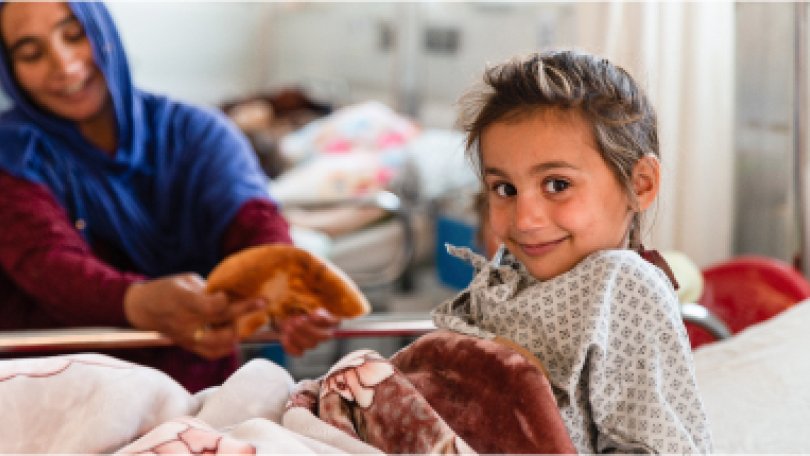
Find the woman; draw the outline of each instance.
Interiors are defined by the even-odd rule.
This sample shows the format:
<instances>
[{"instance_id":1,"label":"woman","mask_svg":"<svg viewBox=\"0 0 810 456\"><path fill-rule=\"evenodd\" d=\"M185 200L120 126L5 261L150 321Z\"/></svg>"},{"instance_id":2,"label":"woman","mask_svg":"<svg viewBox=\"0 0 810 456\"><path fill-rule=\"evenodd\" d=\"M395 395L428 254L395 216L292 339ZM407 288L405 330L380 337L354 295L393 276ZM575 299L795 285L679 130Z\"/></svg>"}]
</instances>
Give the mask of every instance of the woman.
<instances>
[{"instance_id":1,"label":"woman","mask_svg":"<svg viewBox=\"0 0 810 456\"><path fill-rule=\"evenodd\" d=\"M236 366L234 319L268 303L258 301L229 302L225 295L205 295L203 278L223 256L255 244L289 242L288 227L267 193L267 183L244 137L219 114L190 106L134 88L123 48L112 19L102 3L0 3L0 33L2 37L0 80L14 107L0 116L0 318L1 329L51 328L77 326L126 326L163 332L181 347L120 351L114 355L164 370L192 391L223 381ZM282 333L282 344L289 353L298 354L329 337L337 320L324 313L293 317L277 323Z\"/></svg>"}]
</instances>

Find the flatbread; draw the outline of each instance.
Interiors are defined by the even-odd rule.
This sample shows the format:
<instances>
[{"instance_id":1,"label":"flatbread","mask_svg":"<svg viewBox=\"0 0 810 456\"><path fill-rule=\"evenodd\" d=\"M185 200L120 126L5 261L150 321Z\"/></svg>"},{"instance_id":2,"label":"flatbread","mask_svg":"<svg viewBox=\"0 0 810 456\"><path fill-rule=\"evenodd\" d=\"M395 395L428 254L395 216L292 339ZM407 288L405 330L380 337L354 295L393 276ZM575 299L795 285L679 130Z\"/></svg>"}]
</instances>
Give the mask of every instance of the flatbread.
<instances>
[{"instance_id":1,"label":"flatbread","mask_svg":"<svg viewBox=\"0 0 810 456\"><path fill-rule=\"evenodd\" d=\"M212 270L207 279L207 291L211 293L223 291L232 299L263 297L269 304L266 311L258 311L241 317L237 322L239 337L245 338L273 319L311 312L318 308L324 308L339 318L351 318L367 314L371 309L367 300L353 281L334 265L302 249L287 244L273 244L247 248L227 257Z\"/></svg>"}]
</instances>

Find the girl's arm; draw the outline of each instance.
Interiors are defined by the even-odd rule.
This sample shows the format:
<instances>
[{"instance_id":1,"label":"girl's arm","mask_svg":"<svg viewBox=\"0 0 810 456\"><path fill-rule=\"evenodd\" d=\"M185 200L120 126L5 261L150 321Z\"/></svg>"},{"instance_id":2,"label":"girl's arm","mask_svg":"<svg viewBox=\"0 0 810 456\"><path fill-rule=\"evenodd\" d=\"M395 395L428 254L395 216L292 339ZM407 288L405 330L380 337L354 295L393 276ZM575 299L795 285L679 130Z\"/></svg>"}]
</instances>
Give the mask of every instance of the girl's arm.
<instances>
[{"instance_id":1,"label":"girl's arm","mask_svg":"<svg viewBox=\"0 0 810 456\"><path fill-rule=\"evenodd\" d=\"M36 302L43 312L67 326L111 325L128 326L122 305L124 293L131 284L144 278L138 274L119 271L105 263L94 255L89 245L78 232L66 213L46 187L0 172L0 266L16 285Z\"/></svg>"}]
</instances>

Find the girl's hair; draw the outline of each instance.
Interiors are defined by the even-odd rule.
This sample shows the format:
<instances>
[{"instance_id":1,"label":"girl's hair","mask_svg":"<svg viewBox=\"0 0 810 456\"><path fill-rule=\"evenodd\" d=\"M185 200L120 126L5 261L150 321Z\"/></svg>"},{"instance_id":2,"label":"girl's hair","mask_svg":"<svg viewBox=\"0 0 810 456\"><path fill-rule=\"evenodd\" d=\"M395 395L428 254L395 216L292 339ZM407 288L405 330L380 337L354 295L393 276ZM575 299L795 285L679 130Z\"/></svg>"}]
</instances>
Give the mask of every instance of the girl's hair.
<instances>
[{"instance_id":1,"label":"girl's hair","mask_svg":"<svg viewBox=\"0 0 810 456\"><path fill-rule=\"evenodd\" d=\"M461 98L459 124L467 134L467 154L481 173L480 139L484 129L496 122L515 119L546 108L579 109L591 123L601 156L625 190L632 204L636 205L631 179L633 169L638 160L648 154L659 157L656 115L648 99L630 75L623 69L593 55L572 51L557 51L520 57L486 69L482 81L467 91ZM637 249L641 238L640 215L637 211L633 217L630 233L630 246Z\"/></svg>"}]
</instances>

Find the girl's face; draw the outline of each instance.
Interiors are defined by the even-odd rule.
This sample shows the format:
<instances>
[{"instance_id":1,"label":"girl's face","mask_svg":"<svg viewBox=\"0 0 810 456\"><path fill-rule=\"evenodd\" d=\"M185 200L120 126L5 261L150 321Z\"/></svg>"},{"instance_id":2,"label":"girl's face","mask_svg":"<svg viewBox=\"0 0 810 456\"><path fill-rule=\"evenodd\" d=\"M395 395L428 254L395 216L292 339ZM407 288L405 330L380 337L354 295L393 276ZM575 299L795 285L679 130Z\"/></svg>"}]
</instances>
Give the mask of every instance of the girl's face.
<instances>
[{"instance_id":1,"label":"girl's face","mask_svg":"<svg viewBox=\"0 0 810 456\"><path fill-rule=\"evenodd\" d=\"M624 189L601 157L590 123L577 111L548 108L512 120L497 122L484 129L480 139L482 166L487 191L490 225L493 233L537 279L547 280L569 270L588 255L598 250L619 248L623 245L632 215L631 203Z\"/></svg>"},{"instance_id":2,"label":"girl's face","mask_svg":"<svg viewBox=\"0 0 810 456\"><path fill-rule=\"evenodd\" d=\"M108 102L109 95L105 79L95 64L90 43L86 37L82 26L65 3L18 3L8 2L0 10L0 27L3 44L9 57L16 80L21 87L36 104L56 115L79 123L91 120L102 113Z\"/></svg>"}]
</instances>

